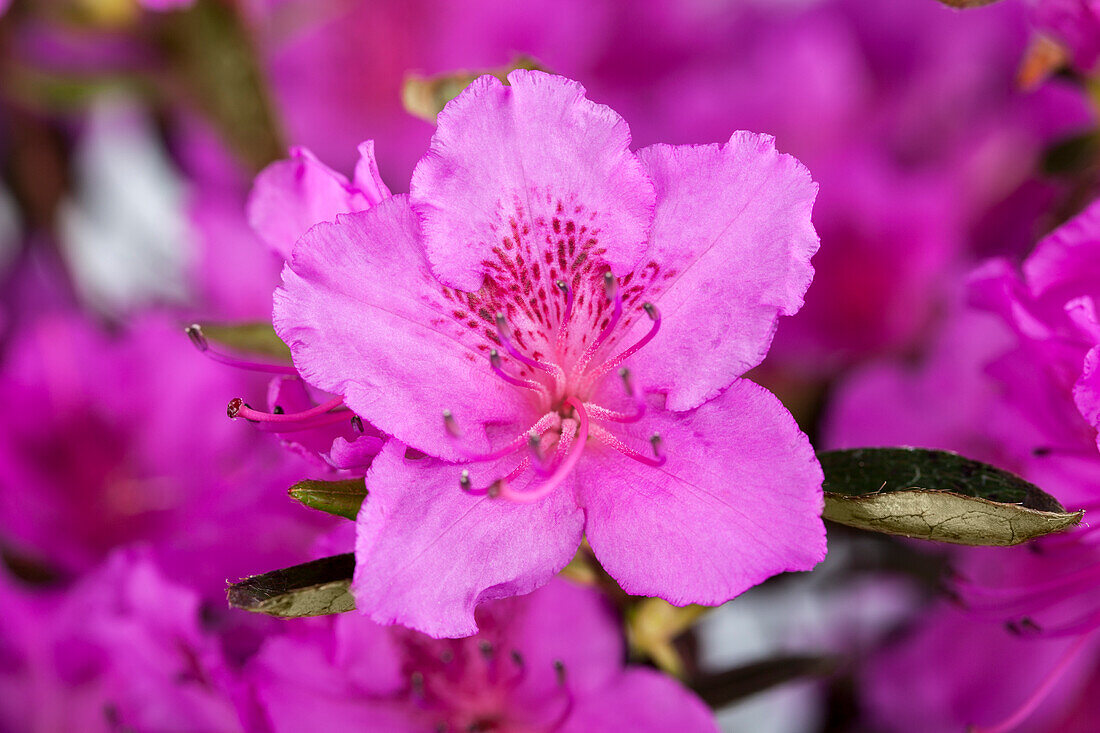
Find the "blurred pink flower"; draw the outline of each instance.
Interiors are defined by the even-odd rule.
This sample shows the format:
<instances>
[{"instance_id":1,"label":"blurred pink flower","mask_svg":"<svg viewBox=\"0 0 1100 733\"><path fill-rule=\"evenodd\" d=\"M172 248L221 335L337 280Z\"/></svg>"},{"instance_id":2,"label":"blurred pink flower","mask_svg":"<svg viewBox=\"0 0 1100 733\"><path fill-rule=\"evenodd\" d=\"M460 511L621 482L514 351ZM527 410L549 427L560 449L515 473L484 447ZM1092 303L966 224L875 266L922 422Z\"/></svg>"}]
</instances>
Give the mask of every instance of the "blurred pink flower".
<instances>
[{"instance_id":1,"label":"blurred pink flower","mask_svg":"<svg viewBox=\"0 0 1100 733\"><path fill-rule=\"evenodd\" d=\"M700 732L717 730L709 709L676 681L651 669L623 666L624 645L614 612L598 592L558 579L528 596L494 601L478 608L480 634L462 640L436 640L405 628L379 626L359 615L347 614L335 618L298 623L289 634L269 639L251 664L246 675L274 733L315 729L334 731L386 730L395 733L430 731L505 730L520 733L584 733L607 730Z\"/></svg>"},{"instance_id":2,"label":"blurred pink flower","mask_svg":"<svg viewBox=\"0 0 1100 733\"><path fill-rule=\"evenodd\" d=\"M320 530L331 522L287 500L285 489L305 473L305 466L249 431L239 431L224 418L225 395L246 388L240 374L198 356L172 319L149 315L135 320L121 333L110 333L76 314L57 312L32 318L16 331L7 353L0 380L8 417L0 427L0 471L5 489L0 494L0 541L6 550L68 576L95 566L112 548L135 541L151 542L154 554L173 577L186 579L206 595L221 596L226 579L236 579L259 568L289 564L300 558Z\"/></svg>"},{"instance_id":3,"label":"blurred pink flower","mask_svg":"<svg viewBox=\"0 0 1100 733\"><path fill-rule=\"evenodd\" d=\"M233 732L242 729L230 694L233 685L216 637L204 629L198 594L165 579L144 549L132 548L112 553L101 566L86 574L76 585L64 591L23 588L5 574L0 574L0 651L5 662L0 669L0 729L42 733L64 730L110 733L121 730L150 731L184 730Z\"/></svg>"},{"instance_id":4,"label":"blurred pink flower","mask_svg":"<svg viewBox=\"0 0 1100 733\"><path fill-rule=\"evenodd\" d=\"M990 260L971 275L969 289L974 306L991 313L957 313L941 344L921 367L878 366L858 373L838 394L828 433L833 446L899 443L957 450L1019 472L1075 509L1100 507L1100 455L1097 451L1096 363L1100 334L1095 305L1100 295L1100 201L1038 243L1019 273L1006 260ZM942 605L898 648L887 651L865 678L875 716L905 731L965 724L996 724L987 731L1006 731L1052 719L1067 705L1099 647L1100 611L1095 592L1100 585L1100 557L1095 540L1098 527L1086 525L1063 535L1039 540L1030 548L956 552L956 591L962 608ZM1045 664L1012 665L997 676L998 694L981 690L994 659L1011 658L1015 648L1027 649L1030 660L1041 654ZM958 628L970 623L968 664L942 666L941 645L958 643ZM917 693L922 716L910 714Z\"/></svg>"},{"instance_id":5,"label":"blurred pink flower","mask_svg":"<svg viewBox=\"0 0 1100 733\"><path fill-rule=\"evenodd\" d=\"M735 377L763 360L780 314L796 312L813 273L808 261L818 243L808 219L816 188L798 161L776 153L770 138L737 132L725 146L654 147L631 154L627 125L617 114L584 98L581 86L550 74L516 71L508 88L484 76L446 107L430 150L413 174L412 193L312 229L298 242L276 298L275 323L305 381L342 398L347 406L395 439L374 461L368 479L370 497L360 514L356 591L360 610L383 624L398 621L436 636L472 635L477 602L530 591L548 581L573 555L583 532L602 564L629 593L662 596L677 603L721 603L779 571L809 569L824 556L819 467L806 438L777 399L758 386ZM398 440L429 457L412 460ZM719 289L720 300L696 297Z\"/></svg>"}]
</instances>

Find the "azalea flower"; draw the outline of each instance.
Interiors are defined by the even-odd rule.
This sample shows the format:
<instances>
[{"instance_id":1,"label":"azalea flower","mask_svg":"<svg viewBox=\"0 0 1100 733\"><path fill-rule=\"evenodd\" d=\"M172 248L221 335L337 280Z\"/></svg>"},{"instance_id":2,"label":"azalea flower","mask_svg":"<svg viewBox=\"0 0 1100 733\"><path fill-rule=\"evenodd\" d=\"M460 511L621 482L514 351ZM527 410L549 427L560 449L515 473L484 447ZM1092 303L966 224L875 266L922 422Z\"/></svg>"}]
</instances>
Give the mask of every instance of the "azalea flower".
<instances>
[{"instance_id":1,"label":"azalea flower","mask_svg":"<svg viewBox=\"0 0 1100 733\"><path fill-rule=\"evenodd\" d=\"M207 629L198 594L166 579L146 548L132 547L113 552L105 561L64 591L25 588L0 570L0 600L5 610L0 620L0 646L5 662L0 672L0 729L44 733L66 729L92 732L173 730L234 732L242 729L232 696L233 682L218 639Z\"/></svg>"},{"instance_id":2,"label":"azalea flower","mask_svg":"<svg viewBox=\"0 0 1100 733\"><path fill-rule=\"evenodd\" d=\"M368 475L369 497L359 515L355 592L360 609L380 623L400 622L439 637L476 633L474 606L483 601L532 591L564 567L585 535L597 557L629 594L661 596L675 603L721 603L778 572L809 569L825 556L820 471L809 443L781 403L763 388L737 377L764 359L779 315L796 312L813 274L809 261L818 244L809 217L816 188L802 165L775 151L771 138L741 132L724 145L672 147L659 144L632 154L628 126L614 111L588 101L577 83L540 72L516 71L506 87L490 76L475 81L443 111L430 149L413 174L412 191L311 229L298 242L275 299L274 322L304 380L329 393L393 439L375 459Z\"/></svg>"},{"instance_id":3,"label":"azalea flower","mask_svg":"<svg viewBox=\"0 0 1100 733\"><path fill-rule=\"evenodd\" d=\"M382 627L352 613L298 624L287 635L268 639L245 673L274 733L312 729L335 731L383 730L396 732L497 730L518 733L580 732L616 730L701 732L718 730L707 706L672 679L648 668L623 667L623 641L613 611L597 591L558 579L527 597L495 601L478 609L482 630L478 636L459 640L437 640L400 627Z\"/></svg>"}]
</instances>

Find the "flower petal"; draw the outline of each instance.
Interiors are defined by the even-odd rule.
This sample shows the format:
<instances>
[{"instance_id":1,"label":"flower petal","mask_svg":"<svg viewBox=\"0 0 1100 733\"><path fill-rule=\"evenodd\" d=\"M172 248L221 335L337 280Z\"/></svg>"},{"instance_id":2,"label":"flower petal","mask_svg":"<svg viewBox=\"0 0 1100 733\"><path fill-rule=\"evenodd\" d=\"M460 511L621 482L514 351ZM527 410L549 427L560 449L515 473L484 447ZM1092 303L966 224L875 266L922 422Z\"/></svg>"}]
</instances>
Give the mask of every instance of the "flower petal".
<instances>
[{"instance_id":1,"label":"flower petal","mask_svg":"<svg viewBox=\"0 0 1100 733\"><path fill-rule=\"evenodd\" d=\"M722 603L779 572L810 569L825 557L825 532L820 516L823 507L822 472L808 440L776 397L748 380L738 380L717 398L686 414L655 409L628 431L624 443L644 445L652 432L660 433L668 461L660 468L651 468L609 449L592 450L578 466L578 501L586 510L586 537L604 568L632 595L659 596L677 605Z\"/></svg>"},{"instance_id":2,"label":"flower petal","mask_svg":"<svg viewBox=\"0 0 1100 733\"><path fill-rule=\"evenodd\" d=\"M717 733L718 727L711 712L702 701L673 679L650 669L636 668L627 670L606 687L593 694L578 696L574 709L561 728L562 733L587 733L591 731L632 731L638 733L666 733L673 730L679 733Z\"/></svg>"},{"instance_id":3,"label":"flower petal","mask_svg":"<svg viewBox=\"0 0 1100 733\"><path fill-rule=\"evenodd\" d=\"M307 233L296 246L292 265L283 271L284 286L275 292L274 323L279 335L290 347L297 367L305 380L325 391L345 396L345 403L366 421L427 454L448 458L458 458L442 417L443 409L451 409L463 431L462 440L473 451L489 447L481 426L490 423L516 424L513 436L530 425L517 423L530 411L523 394L491 375L487 353L491 345L477 328L453 314L429 269L418 241L416 221L405 196L397 196L361 213L340 217L336 224L320 224Z\"/></svg>"},{"instance_id":4,"label":"flower petal","mask_svg":"<svg viewBox=\"0 0 1100 733\"><path fill-rule=\"evenodd\" d=\"M570 80L536 71L517 70L508 75L509 87L490 75L474 81L440 113L430 149L412 174L411 197L423 219L426 247L433 269L443 282L466 291L478 291L496 249L527 245L556 254L562 237L552 228L558 215L588 229L580 246L594 242L589 250L608 263L617 275L626 275L645 250L646 233L653 207L654 191L637 158L629 151L630 135L626 122L610 108L586 100L584 87Z\"/></svg>"},{"instance_id":5,"label":"flower petal","mask_svg":"<svg viewBox=\"0 0 1100 733\"><path fill-rule=\"evenodd\" d=\"M294 243L315 224L324 221L334 221L338 214L364 210L390 196L389 192L378 176L372 141L367 141L359 146L361 158L356 168L356 179L354 183L324 164L306 148L291 148L289 159L275 162L263 170L257 177L247 204L248 222L265 242L285 259L290 259Z\"/></svg>"},{"instance_id":6,"label":"flower petal","mask_svg":"<svg viewBox=\"0 0 1100 733\"><path fill-rule=\"evenodd\" d=\"M544 500L530 505L467 495L458 486L460 466L429 459L408 460L402 445L392 440L375 459L367 478L370 493L359 514L355 577L352 586L358 609L382 624L400 623L438 638L468 636L478 632L473 609L482 601L527 593L549 581L572 557L581 539L583 518L566 483ZM485 485L506 471L488 463L470 465L474 486Z\"/></svg>"},{"instance_id":7,"label":"flower petal","mask_svg":"<svg viewBox=\"0 0 1100 733\"><path fill-rule=\"evenodd\" d=\"M726 145L682 146L654 145L637 153L657 188L657 203L650 239L650 258L660 269L647 297L657 303L664 317L660 332L635 360L648 385L668 392L668 410L686 410L701 404L739 376L762 361L770 345L779 316L797 312L814 273L809 261L819 245L810 217L817 189L805 167L793 157L777 153L771 137L738 131ZM638 338L650 327L644 318L635 328Z\"/></svg>"}]
</instances>

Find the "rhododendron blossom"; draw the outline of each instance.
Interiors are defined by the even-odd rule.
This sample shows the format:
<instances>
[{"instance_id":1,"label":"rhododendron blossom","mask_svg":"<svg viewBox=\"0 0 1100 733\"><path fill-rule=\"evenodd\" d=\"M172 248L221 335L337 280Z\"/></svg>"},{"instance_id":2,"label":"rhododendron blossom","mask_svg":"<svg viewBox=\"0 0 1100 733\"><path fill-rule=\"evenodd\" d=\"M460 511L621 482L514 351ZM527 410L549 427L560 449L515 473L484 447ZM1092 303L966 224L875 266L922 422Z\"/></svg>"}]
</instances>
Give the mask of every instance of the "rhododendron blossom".
<instances>
[{"instance_id":1,"label":"rhododendron blossom","mask_svg":"<svg viewBox=\"0 0 1100 733\"><path fill-rule=\"evenodd\" d=\"M651 669L623 666L623 640L614 611L598 591L558 579L527 597L500 600L477 609L482 631L478 636L459 640L436 640L404 628L379 626L362 617L349 615L297 625L288 636L269 639L248 669L247 679L275 732L320 729L331 731L507 731L515 733L556 733L619 730L705 732L716 731L714 719L701 701L674 680Z\"/></svg>"},{"instance_id":2,"label":"rhododendron blossom","mask_svg":"<svg viewBox=\"0 0 1100 733\"><path fill-rule=\"evenodd\" d=\"M615 112L587 100L579 84L540 72L516 71L508 88L490 76L475 81L441 113L430 150L415 170L410 193L310 229L298 242L275 300L275 324L304 380L330 393L393 439L375 459L367 478L369 494L359 515L355 591L359 608L380 623L401 622L436 636L474 634L477 602L532 591L564 567L585 535L598 559L630 594L662 596L674 603L721 603L778 572L810 569L825 553L820 469L810 445L782 404L763 388L737 377L763 360L780 314L795 313L813 274L809 261L818 243L809 219L816 188L801 163L776 151L769 137L737 132L725 146L655 146L631 153L628 126Z\"/></svg>"}]
</instances>

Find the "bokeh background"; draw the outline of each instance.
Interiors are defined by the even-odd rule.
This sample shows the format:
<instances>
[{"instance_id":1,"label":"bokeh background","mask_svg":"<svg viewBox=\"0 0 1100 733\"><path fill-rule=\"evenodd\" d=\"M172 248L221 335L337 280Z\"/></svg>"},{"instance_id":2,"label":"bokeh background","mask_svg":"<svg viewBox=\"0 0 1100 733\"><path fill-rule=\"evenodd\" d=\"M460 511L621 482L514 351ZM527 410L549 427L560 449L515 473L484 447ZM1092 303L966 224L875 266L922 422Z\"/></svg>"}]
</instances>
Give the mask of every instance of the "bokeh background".
<instances>
[{"instance_id":1,"label":"bokeh background","mask_svg":"<svg viewBox=\"0 0 1100 733\"><path fill-rule=\"evenodd\" d=\"M739 128L774 135L778 147L807 165L821 188L813 218L821 239L816 276L800 314L782 321L767 361L750 376L779 393L816 445L909 444L956 449L1014 470L1029 471L987 429L992 412L969 399L983 390L984 365L1006 337L966 303L968 274L990 256L1017 262L1045 235L1087 206L1098 190L1097 87L1089 58L1038 10L1043 1L1003 0L987 7L954 11L934 0L12 0L0 15L0 730L234 730L265 725L242 671L289 625L226 608L225 581L351 549L346 522L305 509L285 489L325 468L225 415L225 402L235 395L262 404L263 378L223 367L201 356L182 333L190 322L265 321L282 262L253 231L245 213L253 176L296 145L350 176L362 141L373 139L381 175L394 192L403 191L434 130L428 118L409 113L418 98L447 93L448 74L534 65L579 81L629 122L635 146L723 141ZM995 665L1050 666L1059 655L1040 641L1021 646L1000 625L978 633L959 620L917 651L898 651L943 603L944 569L962 562L942 549L830 528L830 558L819 571L777 579L667 635L683 679L718 709L723 729L741 731L961 730L966 722L989 722L1012 709L1037 683L1002 679ZM1096 655L1079 657L1073 675L1032 723L1036 730L1087 730ZM988 721L954 698L980 699L992 705ZM661 653L635 645L637 663L661 665ZM867 387L868 380L895 379L896 390Z\"/></svg>"}]
</instances>

